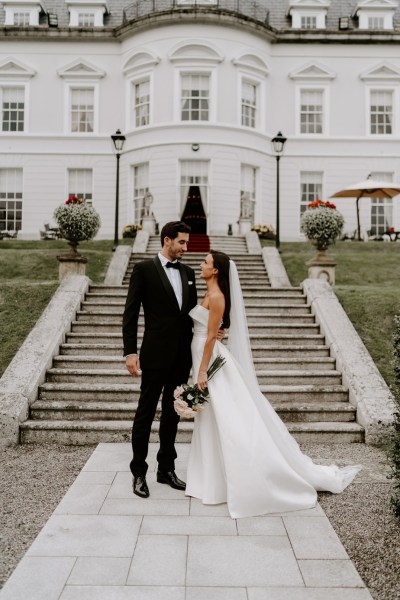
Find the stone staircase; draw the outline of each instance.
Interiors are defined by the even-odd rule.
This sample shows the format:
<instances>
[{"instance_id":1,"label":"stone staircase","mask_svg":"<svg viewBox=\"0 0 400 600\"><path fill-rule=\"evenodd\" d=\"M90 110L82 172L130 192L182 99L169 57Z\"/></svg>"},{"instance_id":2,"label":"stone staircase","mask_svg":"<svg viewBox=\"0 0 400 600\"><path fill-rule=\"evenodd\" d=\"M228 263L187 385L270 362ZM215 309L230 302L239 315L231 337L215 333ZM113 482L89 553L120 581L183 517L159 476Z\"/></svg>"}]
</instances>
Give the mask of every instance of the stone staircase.
<instances>
[{"instance_id":1,"label":"stone staircase","mask_svg":"<svg viewBox=\"0 0 400 600\"><path fill-rule=\"evenodd\" d=\"M212 249L220 247L231 255L237 264L243 290L253 354L261 389L298 441L329 442L362 442L364 438L363 429L356 421L355 409L348 402L348 392L336 367L304 296L299 288L272 289L261 256L245 254L245 238L212 238ZM139 383L126 372L122 355L121 322L129 278L134 262L153 256L158 249L159 240L155 237L150 240L150 253L132 255L123 286L113 287L102 285L92 285L66 339L47 374L46 382L40 387L38 400L31 407L30 419L21 426L21 439L22 443L51 442L70 444L86 444L104 441L130 441L131 426L139 394ZM192 426L191 421L181 421L177 441L190 441ZM199 254L186 254L184 261L199 272L198 266L201 259ZM158 422L154 422L152 440L157 440ZM198 283L199 299L204 291L204 285L201 279ZM139 323L139 341L143 331L143 316ZM231 253L230 242L240 249L238 253Z\"/></svg>"},{"instance_id":2,"label":"stone staircase","mask_svg":"<svg viewBox=\"0 0 400 600\"><path fill-rule=\"evenodd\" d=\"M245 236L209 236L211 249L226 252L229 256L239 254L247 254L247 246ZM158 236L150 236L146 252L154 255L161 250L160 237Z\"/></svg>"}]
</instances>

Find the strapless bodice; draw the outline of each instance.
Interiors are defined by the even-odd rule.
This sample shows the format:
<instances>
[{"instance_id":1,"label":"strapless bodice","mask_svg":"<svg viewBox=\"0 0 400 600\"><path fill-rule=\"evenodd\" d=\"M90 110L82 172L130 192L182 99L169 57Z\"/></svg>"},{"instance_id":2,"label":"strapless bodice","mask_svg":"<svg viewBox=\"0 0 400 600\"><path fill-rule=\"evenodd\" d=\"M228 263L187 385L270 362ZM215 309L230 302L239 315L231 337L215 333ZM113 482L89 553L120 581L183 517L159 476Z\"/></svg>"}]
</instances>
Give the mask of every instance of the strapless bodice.
<instances>
[{"instance_id":1,"label":"strapless bodice","mask_svg":"<svg viewBox=\"0 0 400 600\"><path fill-rule=\"evenodd\" d=\"M198 303L189 313L189 316L192 318L194 326L194 337L206 337L208 330L208 323L209 313L208 309Z\"/></svg>"}]
</instances>

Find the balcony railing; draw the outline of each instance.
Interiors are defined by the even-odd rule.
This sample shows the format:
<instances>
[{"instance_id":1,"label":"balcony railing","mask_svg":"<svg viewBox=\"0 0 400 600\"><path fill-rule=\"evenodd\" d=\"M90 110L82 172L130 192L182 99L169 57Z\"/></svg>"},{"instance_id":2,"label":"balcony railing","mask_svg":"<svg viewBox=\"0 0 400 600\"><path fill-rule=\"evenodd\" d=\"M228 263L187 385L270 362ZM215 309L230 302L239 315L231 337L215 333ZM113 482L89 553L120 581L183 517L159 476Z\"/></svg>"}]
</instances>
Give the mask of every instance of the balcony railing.
<instances>
[{"instance_id":1,"label":"balcony railing","mask_svg":"<svg viewBox=\"0 0 400 600\"><path fill-rule=\"evenodd\" d=\"M127 6L123 10L123 23L127 24L143 17L149 16L152 14L175 11L183 11L198 10L210 12L228 12L238 16L249 18L265 25L268 25L268 11L265 6L251 0L140 0Z\"/></svg>"}]
</instances>

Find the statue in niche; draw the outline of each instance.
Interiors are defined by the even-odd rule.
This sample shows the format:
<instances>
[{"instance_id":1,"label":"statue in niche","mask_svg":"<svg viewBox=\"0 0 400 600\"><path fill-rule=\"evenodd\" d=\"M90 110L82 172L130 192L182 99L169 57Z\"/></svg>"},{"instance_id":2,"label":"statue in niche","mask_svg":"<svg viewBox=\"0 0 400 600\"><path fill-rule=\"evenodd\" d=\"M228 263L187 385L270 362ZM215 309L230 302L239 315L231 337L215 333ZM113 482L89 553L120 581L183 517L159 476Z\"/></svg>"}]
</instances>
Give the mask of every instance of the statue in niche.
<instances>
[{"instance_id":1,"label":"statue in niche","mask_svg":"<svg viewBox=\"0 0 400 600\"><path fill-rule=\"evenodd\" d=\"M146 191L143 198L143 216L152 216L151 209L151 205L153 202L153 197L150 191Z\"/></svg>"},{"instance_id":2,"label":"statue in niche","mask_svg":"<svg viewBox=\"0 0 400 600\"><path fill-rule=\"evenodd\" d=\"M251 219L252 215L252 201L250 197L250 193L248 192L242 192L241 197L241 209L240 218L243 219Z\"/></svg>"}]
</instances>

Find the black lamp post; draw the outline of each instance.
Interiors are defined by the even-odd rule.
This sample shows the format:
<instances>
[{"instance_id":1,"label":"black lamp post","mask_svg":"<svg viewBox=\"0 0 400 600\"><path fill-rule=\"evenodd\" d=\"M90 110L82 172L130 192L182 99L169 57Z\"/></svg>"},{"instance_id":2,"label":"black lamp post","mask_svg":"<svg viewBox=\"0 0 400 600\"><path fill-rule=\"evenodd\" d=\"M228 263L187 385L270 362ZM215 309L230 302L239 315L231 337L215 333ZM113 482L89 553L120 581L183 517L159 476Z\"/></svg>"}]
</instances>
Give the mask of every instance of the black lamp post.
<instances>
[{"instance_id":1,"label":"black lamp post","mask_svg":"<svg viewBox=\"0 0 400 600\"><path fill-rule=\"evenodd\" d=\"M271 141L273 149L276 159L277 163L276 182L276 230L275 247L279 252L280 244L280 200L279 195L280 191L279 168L279 162L284 150L284 146L287 139L283 136L281 132L278 133Z\"/></svg>"},{"instance_id":2,"label":"black lamp post","mask_svg":"<svg viewBox=\"0 0 400 600\"><path fill-rule=\"evenodd\" d=\"M114 135L110 135L113 142L116 154L117 163L116 172L116 191L115 214L115 222L114 241L114 245L113 250L114 252L119 242L119 227L118 223L119 209L119 162L121 153L123 149L124 143L126 139L119 129L118 129Z\"/></svg>"}]
</instances>

